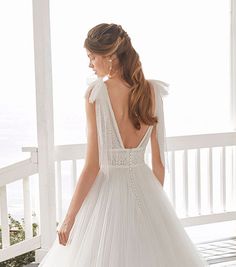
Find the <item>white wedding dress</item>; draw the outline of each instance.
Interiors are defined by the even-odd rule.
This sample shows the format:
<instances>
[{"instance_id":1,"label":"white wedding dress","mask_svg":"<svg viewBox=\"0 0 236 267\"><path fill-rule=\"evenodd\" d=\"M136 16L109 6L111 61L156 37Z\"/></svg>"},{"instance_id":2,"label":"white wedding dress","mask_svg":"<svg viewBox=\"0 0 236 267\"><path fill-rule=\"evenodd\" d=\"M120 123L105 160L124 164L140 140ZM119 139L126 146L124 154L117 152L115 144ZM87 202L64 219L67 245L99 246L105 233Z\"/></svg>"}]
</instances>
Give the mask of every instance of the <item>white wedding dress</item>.
<instances>
[{"instance_id":1,"label":"white wedding dress","mask_svg":"<svg viewBox=\"0 0 236 267\"><path fill-rule=\"evenodd\" d=\"M58 235L51 248L41 262L39 267L198 267L209 266L190 239L177 215L162 186L145 161L146 147L150 144L149 140L153 126L150 126L139 144L136 148L125 148L117 125L106 85L103 80L100 78L91 83L85 95L91 102L95 101L99 148L100 170L76 217L66 246L59 244ZM162 161L165 166L164 148L165 144L165 132L162 102L162 97L167 94L168 84L157 80L149 80L155 89L156 111L159 120L157 135Z\"/></svg>"}]
</instances>

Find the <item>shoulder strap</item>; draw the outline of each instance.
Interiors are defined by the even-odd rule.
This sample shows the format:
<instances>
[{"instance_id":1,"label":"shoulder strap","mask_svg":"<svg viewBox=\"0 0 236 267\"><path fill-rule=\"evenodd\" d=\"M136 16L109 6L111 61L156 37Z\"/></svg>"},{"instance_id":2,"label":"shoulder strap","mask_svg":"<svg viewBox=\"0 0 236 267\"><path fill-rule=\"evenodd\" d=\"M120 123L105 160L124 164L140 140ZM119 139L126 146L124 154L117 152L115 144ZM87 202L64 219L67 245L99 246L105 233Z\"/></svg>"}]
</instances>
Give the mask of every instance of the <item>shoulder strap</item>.
<instances>
[{"instance_id":1,"label":"shoulder strap","mask_svg":"<svg viewBox=\"0 0 236 267\"><path fill-rule=\"evenodd\" d=\"M85 92L84 97L88 97L89 99L89 103L93 103L98 97L99 96L99 92L101 92L102 88L102 86L103 84L101 79L97 79L93 81L88 81L87 84L88 82L88 87L86 91Z\"/></svg>"},{"instance_id":2,"label":"shoulder strap","mask_svg":"<svg viewBox=\"0 0 236 267\"><path fill-rule=\"evenodd\" d=\"M159 80L148 80L153 84L155 95L155 113L158 118L157 129L156 131L157 135L156 135L159 146L161 159L162 163L164 167L167 167L168 172L169 170L169 164L168 157L169 156L165 157L165 150L167 153L167 146L166 135L165 124L163 98L169 94L168 89L169 91L169 84Z\"/></svg>"},{"instance_id":3,"label":"shoulder strap","mask_svg":"<svg viewBox=\"0 0 236 267\"><path fill-rule=\"evenodd\" d=\"M104 102L106 102L104 86L105 86L104 82L102 78L99 78L94 81L90 82L84 96L89 98L89 103L95 102L96 121L97 127L97 133L99 153L99 160L100 168L105 174L106 179L109 179L109 170L108 166L109 158L111 158L112 139L111 132L111 123L109 117L108 105Z\"/></svg>"}]
</instances>

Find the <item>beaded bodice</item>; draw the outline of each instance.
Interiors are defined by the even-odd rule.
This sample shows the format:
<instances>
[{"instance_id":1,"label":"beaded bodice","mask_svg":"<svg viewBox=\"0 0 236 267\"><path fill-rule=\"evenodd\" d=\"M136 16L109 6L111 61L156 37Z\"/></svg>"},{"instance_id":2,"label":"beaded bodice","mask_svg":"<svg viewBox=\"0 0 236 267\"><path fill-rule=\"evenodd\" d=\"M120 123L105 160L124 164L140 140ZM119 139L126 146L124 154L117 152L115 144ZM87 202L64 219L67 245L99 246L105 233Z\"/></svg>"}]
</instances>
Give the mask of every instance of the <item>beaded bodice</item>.
<instances>
[{"instance_id":1,"label":"beaded bodice","mask_svg":"<svg viewBox=\"0 0 236 267\"><path fill-rule=\"evenodd\" d=\"M145 153L145 148L131 149L133 148L129 149L112 149L111 157L109 157L109 166L118 167L122 167L137 166L145 163L144 157Z\"/></svg>"}]
</instances>

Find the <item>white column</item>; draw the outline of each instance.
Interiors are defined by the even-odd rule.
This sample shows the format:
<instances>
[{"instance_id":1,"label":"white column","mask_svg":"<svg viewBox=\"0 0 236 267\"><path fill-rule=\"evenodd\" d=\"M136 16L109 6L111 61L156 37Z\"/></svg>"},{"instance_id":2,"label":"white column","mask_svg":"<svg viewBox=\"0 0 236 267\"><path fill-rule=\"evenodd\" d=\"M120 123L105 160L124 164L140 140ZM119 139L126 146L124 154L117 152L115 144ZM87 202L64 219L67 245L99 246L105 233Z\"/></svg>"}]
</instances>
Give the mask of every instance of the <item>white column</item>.
<instances>
[{"instance_id":1,"label":"white column","mask_svg":"<svg viewBox=\"0 0 236 267\"><path fill-rule=\"evenodd\" d=\"M231 0L231 121L233 130L236 131L236 0Z\"/></svg>"},{"instance_id":2,"label":"white column","mask_svg":"<svg viewBox=\"0 0 236 267\"><path fill-rule=\"evenodd\" d=\"M231 0L231 75L231 118L232 128L235 132L236 130L236 0ZM232 168L233 184L233 194L234 198L233 200L235 209L236 207L236 149L234 146L232 155L233 159L232 160L233 164Z\"/></svg>"},{"instance_id":3,"label":"white column","mask_svg":"<svg viewBox=\"0 0 236 267\"><path fill-rule=\"evenodd\" d=\"M38 152L39 185L40 219L41 249L36 251L36 262L39 262L51 246L56 237L56 210L55 187L55 176L54 153L54 136L53 113L53 102L52 79L51 52L50 27L50 23L49 0L33 0L33 20L34 42L35 75L36 91L37 124Z\"/></svg>"}]
</instances>

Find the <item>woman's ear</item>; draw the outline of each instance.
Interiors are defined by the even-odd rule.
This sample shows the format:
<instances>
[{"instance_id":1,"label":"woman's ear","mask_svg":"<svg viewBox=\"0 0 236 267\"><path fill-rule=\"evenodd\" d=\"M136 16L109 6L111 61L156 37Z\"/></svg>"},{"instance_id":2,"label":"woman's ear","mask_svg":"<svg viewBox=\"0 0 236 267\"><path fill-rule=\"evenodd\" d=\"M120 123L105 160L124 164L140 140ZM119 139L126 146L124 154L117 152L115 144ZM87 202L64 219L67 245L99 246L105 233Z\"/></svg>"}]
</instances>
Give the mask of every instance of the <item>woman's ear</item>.
<instances>
[{"instance_id":1,"label":"woman's ear","mask_svg":"<svg viewBox=\"0 0 236 267\"><path fill-rule=\"evenodd\" d=\"M116 53L115 53L111 55L110 58L112 60L118 59L117 58L117 57Z\"/></svg>"}]
</instances>

